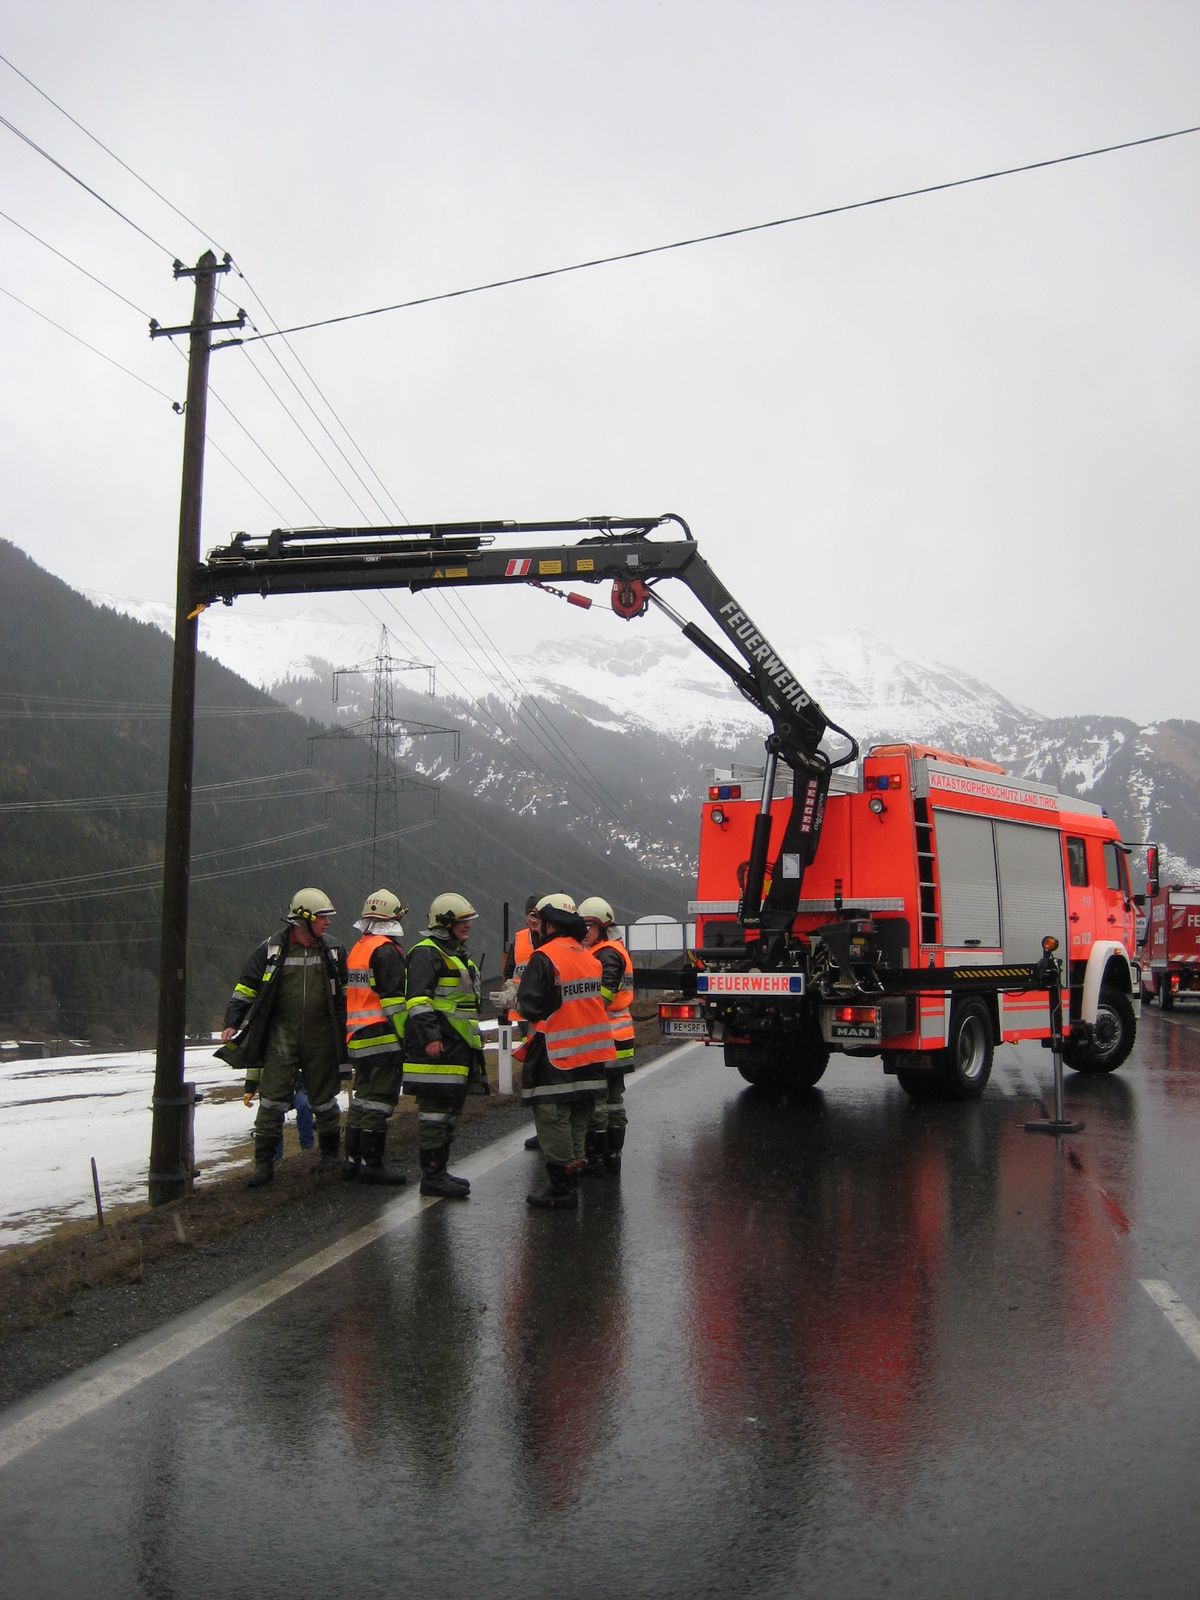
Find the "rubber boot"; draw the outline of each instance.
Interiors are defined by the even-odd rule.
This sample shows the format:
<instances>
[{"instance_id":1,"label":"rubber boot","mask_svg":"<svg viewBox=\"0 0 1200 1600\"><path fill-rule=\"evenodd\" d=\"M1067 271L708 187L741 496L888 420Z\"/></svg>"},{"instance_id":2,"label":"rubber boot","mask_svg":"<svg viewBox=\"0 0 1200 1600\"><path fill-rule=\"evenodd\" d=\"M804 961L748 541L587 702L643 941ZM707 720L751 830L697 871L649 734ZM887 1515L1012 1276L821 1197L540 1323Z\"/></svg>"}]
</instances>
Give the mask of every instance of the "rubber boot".
<instances>
[{"instance_id":1,"label":"rubber boot","mask_svg":"<svg viewBox=\"0 0 1200 1600\"><path fill-rule=\"evenodd\" d=\"M447 1198L466 1199L469 1191L451 1180L445 1170L445 1147L437 1149L420 1149L419 1157L422 1174L419 1191L421 1195Z\"/></svg>"},{"instance_id":2,"label":"rubber boot","mask_svg":"<svg viewBox=\"0 0 1200 1600\"><path fill-rule=\"evenodd\" d=\"M442 1153L446 1167L445 1175L448 1181L460 1187L467 1193L470 1189L470 1181L449 1171L448 1166L450 1151L452 1140L448 1140L443 1149Z\"/></svg>"},{"instance_id":3,"label":"rubber boot","mask_svg":"<svg viewBox=\"0 0 1200 1600\"><path fill-rule=\"evenodd\" d=\"M342 1163L342 1172L344 1179L353 1180L359 1176L362 1159L362 1130L360 1126L347 1126L345 1137L345 1151Z\"/></svg>"},{"instance_id":4,"label":"rubber boot","mask_svg":"<svg viewBox=\"0 0 1200 1600\"><path fill-rule=\"evenodd\" d=\"M526 1139L524 1143L524 1149L532 1151L540 1151L540 1143L538 1135L536 1133Z\"/></svg>"},{"instance_id":5,"label":"rubber boot","mask_svg":"<svg viewBox=\"0 0 1200 1600\"><path fill-rule=\"evenodd\" d=\"M397 1167L385 1164L384 1159L386 1132L382 1131L362 1131L361 1138L362 1165L358 1176L361 1183L400 1186L407 1183L407 1175Z\"/></svg>"},{"instance_id":6,"label":"rubber boot","mask_svg":"<svg viewBox=\"0 0 1200 1600\"><path fill-rule=\"evenodd\" d=\"M607 1133L607 1141L604 1156L604 1170L611 1174L619 1174L621 1170L622 1152L626 1134L626 1124L621 1124L616 1126L610 1126Z\"/></svg>"},{"instance_id":7,"label":"rubber boot","mask_svg":"<svg viewBox=\"0 0 1200 1600\"><path fill-rule=\"evenodd\" d=\"M340 1128L329 1132L321 1131L318 1137L318 1158L314 1170L319 1173L340 1169L341 1165L339 1156Z\"/></svg>"},{"instance_id":8,"label":"rubber boot","mask_svg":"<svg viewBox=\"0 0 1200 1600\"><path fill-rule=\"evenodd\" d=\"M585 1157L580 1170L581 1176L592 1177L603 1177L605 1170L605 1154L607 1135L605 1131L588 1129L586 1136Z\"/></svg>"},{"instance_id":9,"label":"rubber boot","mask_svg":"<svg viewBox=\"0 0 1200 1600\"><path fill-rule=\"evenodd\" d=\"M572 1186L570 1168L562 1164L546 1162L547 1188L527 1194L527 1204L536 1208L572 1210L578 1207L578 1194Z\"/></svg>"},{"instance_id":10,"label":"rubber boot","mask_svg":"<svg viewBox=\"0 0 1200 1600\"><path fill-rule=\"evenodd\" d=\"M265 1187L273 1181L274 1155L277 1140L273 1137L263 1138L255 1135L255 1165L252 1172L244 1181L244 1187L251 1188Z\"/></svg>"}]
</instances>

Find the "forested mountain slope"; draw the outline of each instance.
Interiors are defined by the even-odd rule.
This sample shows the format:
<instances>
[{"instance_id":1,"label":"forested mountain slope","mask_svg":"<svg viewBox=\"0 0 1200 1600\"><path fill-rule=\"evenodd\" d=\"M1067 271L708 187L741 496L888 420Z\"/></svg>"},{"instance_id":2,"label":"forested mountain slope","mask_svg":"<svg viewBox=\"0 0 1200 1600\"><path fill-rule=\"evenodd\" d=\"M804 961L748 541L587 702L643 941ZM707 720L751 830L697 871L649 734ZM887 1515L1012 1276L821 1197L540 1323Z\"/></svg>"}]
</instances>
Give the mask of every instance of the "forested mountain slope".
<instances>
[{"instance_id":1,"label":"forested mountain slope","mask_svg":"<svg viewBox=\"0 0 1200 1600\"><path fill-rule=\"evenodd\" d=\"M162 833L171 670L171 641L158 629L92 603L0 540L0 818L3 824L0 884L5 959L0 964L0 1037L84 1037L100 1043L152 1039L156 1010ZM329 892L340 913L334 929L345 941L366 893L373 889L368 752L361 740L315 739L323 730L202 655L198 674L189 968L189 1029L198 1033L216 1025L245 955L273 927L295 888L314 882ZM630 850L605 851L592 829L562 823L552 802L535 816L519 814L499 791L489 800L425 783L398 795L398 837L381 845L392 857L383 878L414 909L407 926L415 934L432 894L451 887L465 891L482 913L475 949L498 968L502 903L551 886L606 894L622 916L684 912L688 886L679 872L650 869Z\"/></svg>"}]
</instances>

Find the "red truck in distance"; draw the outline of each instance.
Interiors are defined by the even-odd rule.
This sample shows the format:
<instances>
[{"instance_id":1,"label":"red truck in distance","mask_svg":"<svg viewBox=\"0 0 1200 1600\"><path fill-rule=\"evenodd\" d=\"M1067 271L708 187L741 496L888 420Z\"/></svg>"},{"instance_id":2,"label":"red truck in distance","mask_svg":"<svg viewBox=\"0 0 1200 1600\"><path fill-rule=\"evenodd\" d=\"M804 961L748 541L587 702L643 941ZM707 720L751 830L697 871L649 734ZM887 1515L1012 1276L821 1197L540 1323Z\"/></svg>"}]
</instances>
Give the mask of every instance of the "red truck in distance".
<instances>
[{"instance_id":1,"label":"red truck in distance","mask_svg":"<svg viewBox=\"0 0 1200 1600\"><path fill-rule=\"evenodd\" d=\"M1146 918L1141 951L1143 997L1148 1001L1156 999L1162 1010L1170 1010L1177 998L1187 995L1200 996L1200 885L1160 885L1158 875L1158 851L1152 846L1148 854L1148 883L1144 906Z\"/></svg>"}]
</instances>

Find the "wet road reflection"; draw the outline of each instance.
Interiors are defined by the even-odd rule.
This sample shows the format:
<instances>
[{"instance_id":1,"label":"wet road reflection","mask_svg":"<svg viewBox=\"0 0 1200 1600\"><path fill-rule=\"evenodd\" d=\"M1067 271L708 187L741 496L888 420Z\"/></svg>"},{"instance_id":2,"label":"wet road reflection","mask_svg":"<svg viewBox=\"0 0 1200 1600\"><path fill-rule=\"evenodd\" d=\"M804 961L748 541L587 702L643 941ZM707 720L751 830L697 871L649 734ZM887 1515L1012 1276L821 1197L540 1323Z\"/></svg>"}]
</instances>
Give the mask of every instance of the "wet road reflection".
<instances>
[{"instance_id":1,"label":"wet road reflection","mask_svg":"<svg viewBox=\"0 0 1200 1600\"><path fill-rule=\"evenodd\" d=\"M1200 1027L1149 1018L1131 1066L1115 1078L1068 1078L1068 1108L1087 1128L1063 1142L1026 1135L1023 1123L1049 1103L1049 1056L1032 1049L1003 1055L985 1100L968 1106L914 1105L869 1067L836 1066L818 1091L786 1100L762 1096L694 1050L638 1083L624 1175L585 1185L578 1213L531 1213L522 1201L536 1161L522 1153L479 1176L466 1206L397 1204L395 1230L3 1470L4 1595L67 1594L84 1559L93 1596L390 1594L415 1586L446 1596L922 1596L1195 1596L1200 1562L1200 1366L1140 1287L1140 1277L1166 1278L1200 1311L1195 1231L1200 1094Z\"/></svg>"}]
</instances>

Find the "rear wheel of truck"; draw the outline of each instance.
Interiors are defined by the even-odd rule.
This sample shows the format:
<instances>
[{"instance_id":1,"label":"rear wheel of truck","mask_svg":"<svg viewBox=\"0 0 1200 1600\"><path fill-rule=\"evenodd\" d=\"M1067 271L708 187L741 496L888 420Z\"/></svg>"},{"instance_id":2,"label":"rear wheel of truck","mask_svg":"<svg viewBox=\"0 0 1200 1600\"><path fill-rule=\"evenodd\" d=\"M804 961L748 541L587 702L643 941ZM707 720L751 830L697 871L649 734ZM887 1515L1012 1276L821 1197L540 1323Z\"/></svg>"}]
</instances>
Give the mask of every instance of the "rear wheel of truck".
<instances>
[{"instance_id":1,"label":"rear wheel of truck","mask_svg":"<svg viewBox=\"0 0 1200 1600\"><path fill-rule=\"evenodd\" d=\"M1174 1002L1174 993L1170 979L1166 978L1160 985L1158 992L1158 1000L1160 1008L1163 1012L1171 1010Z\"/></svg>"},{"instance_id":2,"label":"rear wheel of truck","mask_svg":"<svg viewBox=\"0 0 1200 1600\"><path fill-rule=\"evenodd\" d=\"M953 1006L947 1047L934 1053L936 1064L933 1071L897 1071L897 1080L908 1095L915 1100L939 1100L962 1101L977 1099L982 1095L989 1080L993 1062L994 1040L990 1016L984 1001L966 998Z\"/></svg>"},{"instance_id":3,"label":"rear wheel of truck","mask_svg":"<svg viewBox=\"0 0 1200 1600\"><path fill-rule=\"evenodd\" d=\"M1102 989L1097 1008L1097 1017L1092 1040L1085 1044L1072 1039L1065 1040L1063 1047L1063 1062L1080 1073L1106 1073L1115 1070L1127 1059L1133 1048L1136 1032L1136 1019L1130 997L1125 993L1111 989Z\"/></svg>"},{"instance_id":4,"label":"rear wheel of truck","mask_svg":"<svg viewBox=\"0 0 1200 1600\"><path fill-rule=\"evenodd\" d=\"M724 1044L725 1065L735 1068L747 1083L760 1088L775 1090L801 1090L814 1087L825 1072L829 1057L829 1048L823 1044L806 1044L801 1047L789 1047L777 1041L766 1044Z\"/></svg>"}]
</instances>

